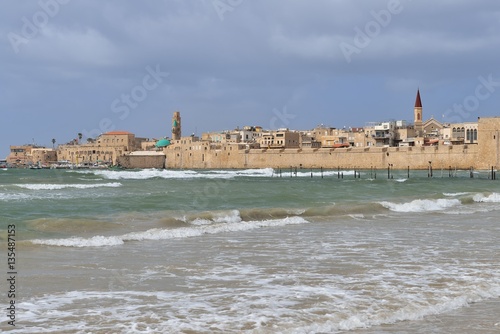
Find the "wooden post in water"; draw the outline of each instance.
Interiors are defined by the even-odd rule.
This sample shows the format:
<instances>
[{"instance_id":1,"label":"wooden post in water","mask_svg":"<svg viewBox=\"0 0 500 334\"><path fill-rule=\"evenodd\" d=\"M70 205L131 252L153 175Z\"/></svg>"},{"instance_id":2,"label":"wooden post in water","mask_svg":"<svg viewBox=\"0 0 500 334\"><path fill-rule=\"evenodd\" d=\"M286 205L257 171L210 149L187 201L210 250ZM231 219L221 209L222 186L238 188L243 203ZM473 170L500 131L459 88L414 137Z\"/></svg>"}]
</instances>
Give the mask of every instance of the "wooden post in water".
<instances>
[{"instance_id":1,"label":"wooden post in water","mask_svg":"<svg viewBox=\"0 0 500 334\"><path fill-rule=\"evenodd\" d=\"M321 177L323 180L323 169L324 168L320 167L321 173Z\"/></svg>"},{"instance_id":2,"label":"wooden post in water","mask_svg":"<svg viewBox=\"0 0 500 334\"><path fill-rule=\"evenodd\" d=\"M470 178L473 178L473 169L474 168L470 167Z\"/></svg>"},{"instance_id":3,"label":"wooden post in water","mask_svg":"<svg viewBox=\"0 0 500 334\"><path fill-rule=\"evenodd\" d=\"M410 176L410 166L408 166L407 173L407 177L409 180Z\"/></svg>"}]
</instances>

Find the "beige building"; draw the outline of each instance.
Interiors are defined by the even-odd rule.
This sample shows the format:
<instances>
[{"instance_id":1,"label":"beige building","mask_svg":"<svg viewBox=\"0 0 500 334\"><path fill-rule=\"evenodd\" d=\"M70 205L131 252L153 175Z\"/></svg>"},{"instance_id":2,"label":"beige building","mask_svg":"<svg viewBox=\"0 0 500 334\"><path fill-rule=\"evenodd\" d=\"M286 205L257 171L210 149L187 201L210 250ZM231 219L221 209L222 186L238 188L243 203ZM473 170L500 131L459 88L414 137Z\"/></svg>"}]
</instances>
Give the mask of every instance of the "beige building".
<instances>
[{"instance_id":1,"label":"beige building","mask_svg":"<svg viewBox=\"0 0 500 334\"><path fill-rule=\"evenodd\" d=\"M242 130L238 128L234 130L228 131L218 131L212 132L202 133L202 140L211 142L224 143L228 142L235 143L241 143L239 142L250 143L257 142L263 134L261 126L244 126Z\"/></svg>"},{"instance_id":2,"label":"beige building","mask_svg":"<svg viewBox=\"0 0 500 334\"><path fill-rule=\"evenodd\" d=\"M259 143L261 148L269 148L273 149L276 148L280 149L291 148L300 148L300 133L296 131L290 131L287 129L281 129L281 130L264 133L262 135L259 139Z\"/></svg>"},{"instance_id":3,"label":"beige building","mask_svg":"<svg viewBox=\"0 0 500 334\"><path fill-rule=\"evenodd\" d=\"M10 146L10 152L6 159L8 164L10 165L17 166L27 165L31 163L32 163L31 154L31 149L34 147L31 145L23 145L19 146L17 145L13 145L15 146Z\"/></svg>"},{"instance_id":4,"label":"beige building","mask_svg":"<svg viewBox=\"0 0 500 334\"><path fill-rule=\"evenodd\" d=\"M53 163L57 161L57 152L55 149L49 148L33 148L31 151L32 158L33 164L43 167L48 167Z\"/></svg>"},{"instance_id":5,"label":"beige building","mask_svg":"<svg viewBox=\"0 0 500 334\"><path fill-rule=\"evenodd\" d=\"M491 165L496 168L500 168L500 117L480 117L478 120L478 141L479 152L477 164L481 166L480 168L490 168Z\"/></svg>"},{"instance_id":6,"label":"beige building","mask_svg":"<svg viewBox=\"0 0 500 334\"><path fill-rule=\"evenodd\" d=\"M366 147L324 148L315 149L309 148L293 148L279 149L255 148L247 144L213 143L195 140L189 137L185 137L164 149L167 168L288 168L292 166L307 168L357 168L368 169L373 168L384 169L390 164L396 169L427 169L431 160L433 168L440 169L467 169L471 167L477 169L500 168L500 117L479 118L478 127L478 138L477 145L444 145L412 147Z\"/></svg>"},{"instance_id":7,"label":"beige building","mask_svg":"<svg viewBox=\"0 0 500 334\"><path fill-rule=\"evenodd\" d=\"M74 164L96 164L100 163L115 164L117 163L117 158L133 151L140 150L142 142L146 142L148 140L144 138L136 138L134 134L126 131L112 131L101 135L94 141L90 141L85 144L74 143L76 144L59 145L57 152L58 161L65 161Z\"/></svg>"},{"instance_id":8,"label":"beige building","mask_svg":"<svg viewBox=\"0 0 500 334\"><path fill-rule=\"evenodd\" d=\"M424 137L431 138L437 138L441 137L441 131L444 127L444 125L432 117L431 118L424 122L423 125L423 133Z\"/></svg>"},{"instance_id":9,"label":"beige building","mask_svg":"<svg viewBox=\"0 0 500 334\"><path fill-rule=\"evenodd\" d=\"M22 145L20 146L10 146L10 152L6 159L7 163L12 166L19 166L17 167L33 165L43 166L48 165L53 162L57 160L57 155L55 150L50 148L35 146L37 145Z\"/></svg>"}]
</instances>

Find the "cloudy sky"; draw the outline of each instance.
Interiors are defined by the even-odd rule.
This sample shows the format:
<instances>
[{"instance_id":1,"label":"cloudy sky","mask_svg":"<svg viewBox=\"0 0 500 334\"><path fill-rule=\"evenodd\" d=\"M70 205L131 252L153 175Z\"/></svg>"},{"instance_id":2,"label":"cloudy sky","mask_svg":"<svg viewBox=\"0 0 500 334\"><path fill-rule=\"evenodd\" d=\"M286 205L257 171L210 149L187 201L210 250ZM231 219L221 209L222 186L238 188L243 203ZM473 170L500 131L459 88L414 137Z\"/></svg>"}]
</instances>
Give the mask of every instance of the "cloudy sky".
<instances>
[{"instance_id":1,"label":"cloudy sky","mask_svg":"<svg viewBox=\"0 0 500 334\"><path fill-rule=\"evenodd\" d=\"M424 119L433 117L441 121L476 121L478 116L500 115L500 2L492 0L383 0L350 1L329 0L173 0L155 1L42 0L38 1L2 1L0 15L0 159L8 155L9 145L32 143L50 146L53 137L58 145L66 143L81 133L88 138L113 129L130 131L141 137L158 138L169 135L172 111L180 110L182 117L183 135L255 125L271 128L311 129L319 124L335 127L362 126L367 122L395 119L412 120L416 89L421 88Z\"/></svg>"}]
</instances>

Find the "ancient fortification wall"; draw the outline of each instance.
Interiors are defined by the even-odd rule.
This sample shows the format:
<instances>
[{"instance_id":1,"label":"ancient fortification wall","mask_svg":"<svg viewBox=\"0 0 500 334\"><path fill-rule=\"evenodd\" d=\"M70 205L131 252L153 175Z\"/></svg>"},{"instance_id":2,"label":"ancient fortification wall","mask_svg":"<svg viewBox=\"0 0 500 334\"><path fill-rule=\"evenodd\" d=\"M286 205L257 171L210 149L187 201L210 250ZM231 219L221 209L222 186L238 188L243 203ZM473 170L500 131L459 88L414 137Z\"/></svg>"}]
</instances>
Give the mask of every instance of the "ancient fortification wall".
<instances>
[{"instance_id":1,"label":"ancient fortification wall","mask_svg":"<svg viewBox=\"0 0 500 334\"><path fill-rule=\"evenodd\" d=\"M287 168L291 167L314 168L356 168L360 169L381 168L386 168L391 164L393 169L428 169L430 161L433 169L456 169L486 169L500 167L500 117L487 117L478 119L478 139L477 144L401 147L372 147L358 148L282 149L241 149L245 146L230 144L218 144L214 146L207 142L193 141L187 138L165 148L167 168L269 168Z\"/></svg>"},{"instance_id":2,"label":"ancient fortification wall","mask_svg":"<svg viewBox=\"0 0 500 334\"><path fill-rule=\"evenodd\" d=\"M117 162L119 165L125 168L156 168L161 169L165 167L165 155L127 155L118 157Z\"/></svg>"},{"instance_id":3,"label":"ancient fortification wall","mask_svg":"<svg viewBox=\"0 0 500 334\"><path fill-rule=\"evenodd\" d=\"M482 117L478 119L478 140L479 150L478 163L486 168L490 168L490 166L496 166L500 167L500 117Z\"/></svg>"},{"instance_id":4,"label":"ancient fortification wall","mask_svg":"<svg viewBox=\"0 0 500 334\"><path fill-rule=\"evenodd\" d=\"M287 168L291 167L314 168L358 168L362 169L379 168L385 168L391 163L393 169L427 169L431 160L433 169L450 168L467 169L471 167L480 168L478 164L478 145L457 145L453 146L435 146L421 147L353 148L321 149L298 149L276 150L271 149L235 150L224 149L199 151L186 149L182 150L166 150L166 168L173 168ZM487 170L488 164L481 167Z\"/></svg>"}]
</instances>

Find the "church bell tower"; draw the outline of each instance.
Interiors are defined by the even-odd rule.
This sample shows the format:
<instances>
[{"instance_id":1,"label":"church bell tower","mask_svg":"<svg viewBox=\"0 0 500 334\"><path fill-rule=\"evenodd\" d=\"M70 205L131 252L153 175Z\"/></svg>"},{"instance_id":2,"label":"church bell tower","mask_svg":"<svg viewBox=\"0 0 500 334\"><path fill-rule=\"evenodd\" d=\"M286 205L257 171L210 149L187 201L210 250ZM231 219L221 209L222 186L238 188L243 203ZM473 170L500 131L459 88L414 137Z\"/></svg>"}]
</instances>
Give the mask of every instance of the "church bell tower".
<instances>
[{"instance_id":1,"label":"church bell tower","mask_svg":"<svg viewBox=\"0 0 500 334\"><path fill-rule=\"evenodd\" d=\"M422 106L419 89L418 89L415 103L414 112L414 120L415 136L418 137L422 137L423 135L422 114Z\"/></svg>"}]
</instances>

